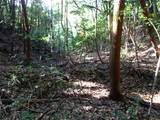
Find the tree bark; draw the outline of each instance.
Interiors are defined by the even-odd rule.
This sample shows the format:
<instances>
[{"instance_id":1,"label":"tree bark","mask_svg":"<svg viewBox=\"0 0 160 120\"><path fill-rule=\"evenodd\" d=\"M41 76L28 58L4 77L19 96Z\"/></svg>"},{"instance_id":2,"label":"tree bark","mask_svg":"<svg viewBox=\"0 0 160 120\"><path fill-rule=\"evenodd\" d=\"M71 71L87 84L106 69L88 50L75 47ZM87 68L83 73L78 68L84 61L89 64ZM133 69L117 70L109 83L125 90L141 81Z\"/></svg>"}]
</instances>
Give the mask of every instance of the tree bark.
<instances>
[{"instance_id":1,"label":"tree bark","mask_svg":"<svg viewBox=\"0 0 160 120\"><path fill-rule=\"evenodd\" d=\"M16 10L15 6L16 8L15 4L15 0L11 0L10 7L10 18L12 25L11 26L13 31L15 31L15 23L16 19L15 21L16 17ZM14 39L12 39L11 51L13 52L14 50Z\"/></svg>"},{"instance_id":2,"label":"tree bark","mask_svg":"<svg viewBox=\"0 0 160 120\"><path fill-rule=\"evenodd\" d=\"M108 37L109 35L108 39L109 37L109 42L111 45L112 35L112 26L113 16L111 14L111 9L110 11L111 7L111 1L109 1L108 4L107 8L108 6L108 14L107 18L108 24L108 32L109 30Z\"/></svg>"},{"instance_id":3,"label":"tree bark","mask_svg":"<svg viewBox=\"0 0 160 120\"><path fill-rule=\"evenodd\" d=\"M123 12L125 5L124 6L125 1L123 0L114 0L114 5L113 20L112 35L113 39L112 42L112 46L110 56L110 65L111 81L111 85L110 98L114 100L121 100L123 99L120 89L120 48L122 32L123 18Z\"/></svg>"},{"instance_id":4,"label":"tree bark","mask_svg":"<svg viewBox=\"0 0 160 120\"><path fill-rule=\"evenodd\" d=\"M16 16L15 5L15 0L11 0L10 7L10 11L11 19L10 17L12 24L12 29L16 28L15 27L15 20Z\"/></svg>"},{"instance_id":5,"label":"tree bark","mask_svg":"<svg viewBox=\"0 0 160 120\"><path fill-rule=\"evenodd\" d=\"M95 36L94 40L96 47L96 51L99 59L101 63L104 63L101 57L99 48L97 40L97 21L98 13L97 9L95 9ZM98 7L98 2L99 1L95 0L95 8L99 8Z\"/></svg>"},{"instance_id":6,"label":"tree bark","mask_svg":"<svg viewBox=\"0 0 160 120\"><path fill-rule=\"evenodd\" d=\"M149 36L150 36L152 45L156 51L156 53L157 59L159 57L158 50L157 37L154 35L155 31L153 26L151 25L149 25L149 20L148 19L150 18L149 13L147 9L145 0L140 0L141 8L143 9L143 13L146 18L145 22L147 23L147 27Z\"/></svg>"},{"instance_id":7,"label":"tree bark","mask_svg":"<svg viewBox=\"0 0 160 120\"><path fill-rule=\"evenodd\" d=\"M68 18L68 0L65 0L65 33L64 34L66 46L66 53L69 49L69 47L68 34L69 29L68 26L69 23Z\"/></svg>"},{"instance_id":8,"label":"tree bark","mask_svg":"<svg viewBox=\"0 0 160 120\"><path fill-rule=\"evenodd\" d=\"M21 0L23 16L24 23L25 33L27 36L30 32L30 30L28 20L27 14L25 1L23 0ZM32 52L31 47L31 40L28 36L26 39L26 48L27 62L28 64L31 60L31 56Z\"/></svg>"}]
</instances>

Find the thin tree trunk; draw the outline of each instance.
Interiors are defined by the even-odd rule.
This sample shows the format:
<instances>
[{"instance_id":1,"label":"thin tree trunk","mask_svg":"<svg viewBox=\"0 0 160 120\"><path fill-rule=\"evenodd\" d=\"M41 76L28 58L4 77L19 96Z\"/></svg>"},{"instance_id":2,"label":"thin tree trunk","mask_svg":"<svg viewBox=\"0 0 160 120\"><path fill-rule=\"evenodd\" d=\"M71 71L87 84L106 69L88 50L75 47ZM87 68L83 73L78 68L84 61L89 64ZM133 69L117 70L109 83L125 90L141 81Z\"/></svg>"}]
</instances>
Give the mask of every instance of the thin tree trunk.
<instances>
[{"instance_id":1,"label":"thin tree trunk","mask_svg":"<svg viewBox=\"0 0 160 120\"><path fill-rule=\"evenodd\" d=\"M12 25L12 29L14 32L15 28L15 24L16 14L15 4L15 0L11 0L10 7L10 17ZM14 39L12 39L11 51L13 52L14 50Z\"/></svg>"},{"instance_id":2,"label":"thin tree trunk","mask_svg":"<svg viewBox=\"0 0 160 120\"><path fill-rule=\"evenodd\" d=\"M98 57L102 64L103 63L104 63L101 57L98 45L97 40L97 9L95 9L95 36L94 41L96 46L96 50ZM95 0L95 2L96 6L94 7L98 8L98 5L96 4L98 4L97 1L98 0Z\"/></svg>"},{"instance_id":3,"label":"thin tree trunk","mask_svg":"<svg viewBox=\"0 0 160 120\"><path fill-rule=\"evenodd\" d=\"M64 10L63 6L64 2L65 1L61 0L61 26L64 32L65 30L63 23L63 16L64 18L63 13L64 11L63 8Z\"/></svg>"},{"instance_id":4,"label":"thin tree trunk","mask_svg":"<svg viewBox=\"0 0 160 120\"><path fill-rule=\"evenodd\" d=\"M109 13L107 17L108 21L107 19L108 23L108 32L109 30L108 34L109 38L108 36L109 40L110 45L111 44L112 36L112 26L113 16L111 14L111 10L110 9L111 5L111 1L109 1L108 4L107 8L108 6L108 13Z\"/></svg>"},{"instance_id":5,"label":"thin tree trunk","mask_svg":"<svg viewBox=\"0 0 160 120\"><path fill-rule=\"evenodd\" d=\"M50 30L51 39L50 40L50 51L52 54L53 50L53 46L54 34L54 23L53 10L53 5L52 0L51 1L51 7L50 12L51 10L50 15L51 19Z\"/></svg>"},{"instance_id":6,"label":"thin tree trunk","mask_svg":"<svg viewBox=\"0 0 160 120\"><path fill-rule=\"evenodd\" d=\"M25 33L27 36L30 32L28 20L27 16L26 5L24 0L21 0L22 7L23 17L24 23ZM31 56L32 52L31 47L31 39L27 37L26 40L26 50L27 48L26 52L27 58L27 62L28 64L31 60Z\"/></svg>"},{"instance_id":7,"label":"thin tree trunk","mask_svg":"<svg viewBox=\"0 0 160 120\"><path fill-rule=\"evenodd\" d=\"M66 0L65 3L65 37L66 47L66 51L70 50L69 49L68 35L68 0Z\"/></svg>"},{"instance_id":8,"label":"thin tree trunk","mask_svg":"<svg viewBox=\"0 0 160 120\"><path fill-rule=\"evenodd\" d=\"M110 98L114 100L122 100L123 97L122 96L120 89L120 48L122 32L123 18L123 11L125 6L124 3L126 1L122 0L114 0L114 10L113 17L113 21L112 38L113 36L112 45L110 57L110 65L111 81L111 87Z\"/></svg>"},{"instance_id":9,"label":"thin tree trunk","mask_svg":"<svg viewBox=\"0 0 160 120\"><path fill-rule=\"evenodd\" d=\"M11 16L12 28L13 30L15 27L15 20L16 16L15 5L15 0L11 0L10 11Z\"/></svg>"},{"instance_id":10,"label":"thin tree trunk","mask_svg":"<svg viewBox=\"0 0 160 120\"><path fill-rule=\"evenodd\" d=\"M58 49L59 54L61 57L61 38L60 31L61 25L61 21L62 20L58 21L58 40L59 38ZM58 3L58 12L61 20L60 12L61 14L60 6Z\"/></svg>"},{"instance_id":11,"label":"thin tree trunk","mask_svg":"<svg viewBox=\"0 0 160 120\"><path fill-rule=\"evenodd\" d=\"M158 50L157 37L154 35L155 31L152 25L149 25L149 20L148 20L150 17L147 9L145 0L140 0L141 8L143 9L143 13L144 15L147 19L144 21L147 23L148 33L151 39L152 46L153 46L156 51L156 53L157 59L159 57Z\"/></svg>"}]
</instances>

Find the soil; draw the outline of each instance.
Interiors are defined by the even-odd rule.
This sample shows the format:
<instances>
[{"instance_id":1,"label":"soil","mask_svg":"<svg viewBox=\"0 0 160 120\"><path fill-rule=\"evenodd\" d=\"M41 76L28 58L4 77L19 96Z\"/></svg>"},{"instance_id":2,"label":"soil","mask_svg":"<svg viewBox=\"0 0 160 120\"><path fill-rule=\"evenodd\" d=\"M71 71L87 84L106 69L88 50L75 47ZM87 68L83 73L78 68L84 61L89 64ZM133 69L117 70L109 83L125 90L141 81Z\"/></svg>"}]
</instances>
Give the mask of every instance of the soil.
<instances>
[{"instance_id":1,"label":"soil","mask_svg":"<svg viewBox=\"0 0 160 120\"><path fill-rule=\"evenodd\" d=\"M23 64L18 63L16 64L8 59L8 57L4 58L9 64L0 65L1 72L0 77L0 84L1 88L0 92L1 98L0 118L4 119L13 120L21 119L30 120L90 120L146 120L149 116L147 115L151 96L151 91L154 78L154 72L156 65L156 60L153 55L152 59L148 60L147 56L139 56L138 66L134 57L128 57L122 58L121 65L122 92L124 96L124 101L114 101L109 98L110 84L109 66L108 57L109 59L108 53L104 53L103 57L106 62L103 64L98 61L95 53L89 53L85 59L91 61L79 62L81 61L72 60L72 62L66 59L64 60L57 59L53 57L49 59L38 62L38 60L33 64L29 66L23 66ZM159 80L156 86L155 93L153 101L153 106L151 110L150 118L153 120L160 120L160 95ZM153 52L148 55L152 56ZM129 52L128 55L132 55ZM89 59L90 56L93 59Z\"/></svg>"}]
</instances>

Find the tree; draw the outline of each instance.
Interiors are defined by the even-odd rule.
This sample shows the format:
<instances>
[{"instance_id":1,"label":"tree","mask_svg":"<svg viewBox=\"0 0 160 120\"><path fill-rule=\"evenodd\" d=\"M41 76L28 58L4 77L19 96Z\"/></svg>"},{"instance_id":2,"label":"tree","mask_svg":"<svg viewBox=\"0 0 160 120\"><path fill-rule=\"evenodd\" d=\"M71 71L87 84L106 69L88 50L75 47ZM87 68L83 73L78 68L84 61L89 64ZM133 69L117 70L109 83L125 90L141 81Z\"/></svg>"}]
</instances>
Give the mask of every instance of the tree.
<instances>
[{"instance_id":1,"label":"tree","mask_svg":"<svg viewBox=\"0 0 160 120\"><path fill-rule=\"evenodd\" d=\"M27 14L25 1L23 0L21 0L22 8L22 13L23 17L22 15L24 23L25 35L27 36L26 39L26 50L27 48L26 52L27 58L27 62L28 64L31 60L31 52L32 54L31 47L31 40L28 36L30 32L30 30L28 20Z\"/></svg>"},{"instance_id":2,"label":"tree","mask_svg":"<svg viewBox=\"0 0 160 120\"><path fill-rule=\"evenodd\" d=\"M125 6L124 4L124 0L114 0L114 4L113 19L112 38L113 36L112 41L112 46L110 56L110 65L111 81L111 85L110 98L116 100L121 100L123 98L120 90L120 52L122 31L123 19L123 11Z\"/></svg>"},{"instance_id":3,"label":"tree","mask_svg":"<svg viewBox=\"0 0 160 120\"><path fill-rule=\"evenodd\" d=\"M156 56L159 57L158 50L157 38L154 34L155 31L153 26L149 24L149 20L150 18L149 13L147 9L145 0L140 0L141 8L143 9L143 13L146 18L145 21L147 25L148 33L151 39L152 46L153 46L156 51Z\"/></svg>"},{"instance_id":4,"label":"tree","mask_svg":"<svg viewBox=\"0 0 160 120\"><path fill-rule=\"evenodd\" d=\"M11 0L10 7L10 16L12 17L10 17L12 24L12 29L16 28L15 27L15 23L16 15L16 11L15 6L16 8L15 4L15 0Z\"/></svg>"},{"instance_id":5,"label":"tree","mask_svg":"<svg viewBox=\"0 0 160 120\"><path fill-rule=\"evenodd\" d=\"M98 5L97 0L95 0L95 9L96 7L95 12L95 36L94 40L96 48L96 50L98 57L102 64L103 63L104 63L101 57L98 45L97 38L97 23L98 11L97 12Z\"/></svg>"},{"instance_id":6,"label":"tree","mask_svg":"<svg viewBox=\"0 0 160 120\"><path fill-rule=\"evenodd\" d=\"M16 16L16 11L15 0L11 0L10 7L10 19L12 24L11 27L12 25L12 30L15 30L15 26ZM12 47L11 49L13 52L14 48L14 39L12 39Z\"/></svg>"}]
</instances>

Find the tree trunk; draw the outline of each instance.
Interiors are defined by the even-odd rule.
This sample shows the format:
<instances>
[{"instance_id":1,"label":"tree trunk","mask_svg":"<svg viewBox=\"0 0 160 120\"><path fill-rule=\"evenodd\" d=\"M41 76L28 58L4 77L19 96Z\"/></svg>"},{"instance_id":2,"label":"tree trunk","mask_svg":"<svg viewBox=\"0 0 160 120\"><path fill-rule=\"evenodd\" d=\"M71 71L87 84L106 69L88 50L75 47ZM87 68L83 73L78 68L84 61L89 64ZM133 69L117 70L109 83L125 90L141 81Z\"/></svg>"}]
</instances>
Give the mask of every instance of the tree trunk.
<instances>
[{"instance_id":1,"label":"tree trunk","mask_svg":"<svg viewBox=\"0 0 160 120\"><path fill-rule=\"evenodd\" d=\"M109 44L111 44L112 36L112 26L113 16L111 14L111 9L110 11L111 7L111 1L109 1L108 4L107 8L108 6L108 14L107 18L108 24L108 32L109 30L108 34L109 38L108 36L109 40Z\"/></svg>"},{"instance_id":2,"label":"tree trunk","mask_svg":"<svg viewBox=\"0 0 160 120\"><path fill-rule=\"evenodd\" d=\"M30 32L30 30L27 16L26 5L24 0L21 0L22 7L23 17L24 23L25 33L27 36ZM31 60L31 52L32 54L31 45L31 40L28 36L26 39L26 48L27 62L28 64Z\"/></svg>"},{"instance_id":3,"label":"tree trunk","mask_svg":"<svg viewBox=\"0 0 160 120\"><path fill-rule=\"evenodd\" d=\"M68 21L68 0L65 0L65 33L64 34L66 46L66 53L69 49L69 47L68 34L69 29L68 26L69 22Z\"/></svg>"},{"instance_id":4,"label":"tree trunk","mask_svg":"<svg viewBox=\"0 0 160 120\"><path fill-rule=\"evenodd\" d=\"M11 0L10 7L10 17L12 25L12 30L15 31L15 25L16 13L15 4L15 0ZM11 51L13 52L14 50L14 39L12 39Z\"/></svg>"},{"instance_id":5,"label":"tree trunk","mask_svg":"<svg viewBox=\"0 0 160 120\"><path fill-rule=\"evenodd\" d=\"M110 56L110 65L111 81L112 79L111 83L111 87L110 98L114 100L122 100L123 97L122 96L120 89L120 48L122 32L123 18L123 11L125 6L124 3L126 1L122 0L114 0L114 5L113 20L112 35L113 39L112 42L112 46Z\"/></svg>"},{"instance_id":6,"label":"tree trunk","mask_svg":"<svg viewBox=\"0 0 160 120\"><path fill-rule=\"evenodd\" d=\"M95 36L94 40L96 47L96 51L99 59L101 63L104 63L101 57L99 48L97 40L97 22L98 12L97 14L98 3L97 2L99 1L95 0L95 9L96 7L95 12Z\"/></svg>"},{"instance_id":7,"label":"tree trunk","mask_svg":"<svg viewBox=\"0 0 160 120\"><path fill-rule=\"evenodd\" d=\"M140 0L141 8L143 9L143 13L144 15L147 19L144 21L147 23L148 33L151 39L152 46L153 46L156 51L156 53L157 59L159 56L158 52L158 48L157 39L155 35L154 36L155 31L153 27L153 26L148 24L149 22L148 18L149 19L150 18L146 5L145 0Z\"/></svg>"},{"instance_id":8,"label":"tree trunk","mask_svg":"<svg viewBox=\"0 0 160 120\"><path fill-rule=\"evenodd\" d=\"M15 0L11 0L10 8L10 12L12 25L12 29L14 30L15 26L15 20L16 16L15 5Z\"/></svg>"}]
</instances>

